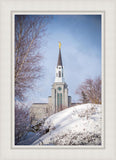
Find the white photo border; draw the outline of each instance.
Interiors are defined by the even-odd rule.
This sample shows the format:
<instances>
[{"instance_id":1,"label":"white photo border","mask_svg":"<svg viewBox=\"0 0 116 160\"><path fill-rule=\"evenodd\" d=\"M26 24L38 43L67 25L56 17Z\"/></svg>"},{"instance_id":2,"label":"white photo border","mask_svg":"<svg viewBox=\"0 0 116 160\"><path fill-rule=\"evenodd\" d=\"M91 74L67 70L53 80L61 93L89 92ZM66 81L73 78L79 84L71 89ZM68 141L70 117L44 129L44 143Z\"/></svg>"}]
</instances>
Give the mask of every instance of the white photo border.
<instances>
[{"instance_id":1,"label":"white photo border","mask_svg":"<svg viewBox=\"0 0 116 160\"><path fill-rule=\"evenodd\" d=\"M44 1L38 0L39 1L33 0L24 1L18 0L1 0L0 3L0 12L1 10L0 19L0 63L0 113L0 159L3 160L7 159L8 160L12 159L13 160L27 160L25 159L34 160L66 160L78 160L76 159L83 160L115 160L116 158L115 149L116 151L116 139L115 141L116 133L116 127L115 123L116 119L116 109L115 105L116 99L116 69L115 71L116 63L116 56L115 52L116 48L115 41L116 43L116 22L115 18L116 12L116 0L106 0L108 1L100 0L92 0L94 1L88 0L84 1L76 0L78 1L72 0L64 0L60 1L54 0L55 1L49 0L42 0ZM11 83L12 85L11 79L12 75L11 70L11 62L12 57L11 48L12 45L11 40L11 24L12 26L11 17L11 11L19 12L17 11L40 11L38 12L46 11L44 12L51 11L58 11L62 12L73 11L80 12L84 11L91 12L93 11L98 12L102 11L105 13L104 26L105 30L104 31L105 34L104 39L104 46L105 44L104 52L105 56L102 60L102 62L104 58L104 71L103 75L104 81L104 98L105 110L104 108L105 116L104 126L105 130L105 135L104 139L105 143L104 148L95 149L91 148L87 149L88 148L63 149L65 148L54 149L50 148L50 149L47 148L43 149L39 148L29 149L24 148L22 149L18 148L14 149L12 147L11 140L12 136L11 131L12 126L11 125L11 90L12 92Z\"/></svg>"},{"instance_id":2,"label":"white photo border","mask_svg":"<svg viewBox=\"0 0 116 160\"><path fill-rule=\"evenodd\" d=\"M21 149L25 149L23 148L30 149L37 148L46 149L44 148L51 149L62 149L60 148L69 149L76 149L80 148L83 149L96 148L94 149L104 148L104 133L105 135L104 128L104 115L105 117L104 110L105 106L104 105L104 70L104 47L105 49L104 42L104 30L106 30L102 27L104 27L104 14L103 10L102 12L91 11L93 12L87 11L83 11L79 12L73 11L66 11L62 12L54 11L55 12L51 11L47 12L43 11L39 12L33 12L25 11L27 12L21 11L11 11L11 22L13 23L12 26L11 36L12 38L12 52L10 53L14 53L12 55L12 90L12 98L11 115L12 123L11 121L12 129L11 133L12 135L11 141L12 147L12 149L20 148ZM101 49L101 64L102 62L101 68L102 86L102 105L102 126L101 145L82 145L70 145L72 146L66 145L62 146L64 145L47 146L43 145L44 146L35 145L37 146L31 145L14 145L15 141L14 136L15 138L14 132L15 128L14 127L15 120L14 113L15 109L14 102L15 97L14 92L14 78L14 56L15 58L14 44L15 36L14 38L15 33L15 29L14 25L15 23L14 18L15 20L15 15L101 15L101 44L102 42Z\"/></svg>"}]
</instances>

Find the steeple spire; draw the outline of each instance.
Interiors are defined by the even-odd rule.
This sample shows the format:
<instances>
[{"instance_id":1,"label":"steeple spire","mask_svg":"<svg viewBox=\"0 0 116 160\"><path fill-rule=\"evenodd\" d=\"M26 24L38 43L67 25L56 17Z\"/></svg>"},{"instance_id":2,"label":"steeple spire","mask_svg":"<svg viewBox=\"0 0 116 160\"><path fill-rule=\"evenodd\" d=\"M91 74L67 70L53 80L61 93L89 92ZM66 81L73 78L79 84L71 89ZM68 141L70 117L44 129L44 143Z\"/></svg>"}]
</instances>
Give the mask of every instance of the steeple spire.
<instances>
[{"instance_id":1,"label":"steeple spire","mask_svg":"<svg viewBox=\"0 0 116 160\"><path fill-rule=\"evenodd\" d=\"M59 42L59 54L57 66L63 66L62 62L61 51L61 42Z\"/></svg>"},{"instance_id":2,"label":"steeple spire","mask_svg":"<svg viewBox=\"0 0 116 160\"><path fill-rule=\"evenodd\" d=\"M56 74L55 78L55 82L64 82L64 69L62 61L61 52L61 42L59 42L59 53L57 65L56 69L56 73L55 76Z\"/></svg>"}]
</instances>

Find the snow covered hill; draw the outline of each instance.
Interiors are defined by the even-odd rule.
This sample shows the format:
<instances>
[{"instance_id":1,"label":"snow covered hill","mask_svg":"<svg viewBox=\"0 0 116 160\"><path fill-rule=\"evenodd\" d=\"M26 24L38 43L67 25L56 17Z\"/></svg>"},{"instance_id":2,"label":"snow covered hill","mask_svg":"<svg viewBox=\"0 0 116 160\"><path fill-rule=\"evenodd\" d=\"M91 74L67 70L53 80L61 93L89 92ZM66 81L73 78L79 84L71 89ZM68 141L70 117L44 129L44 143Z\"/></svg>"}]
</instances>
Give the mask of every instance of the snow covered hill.
<instances>
[{"instance_id":1,"label":"snow covered hill","mask_svg":"<svg viewBox=\"0 0 116 160\"><path fill-rule=\"evenodd\" d=\"M81 104L83 105L79 105L66 109L55 114L54 114L47 119L46 120L43 127L47 132L47 133L33 143L33 145L101 145L101 132L102 110L102 106L97 104Z\"/></svg>"}]
</instances>

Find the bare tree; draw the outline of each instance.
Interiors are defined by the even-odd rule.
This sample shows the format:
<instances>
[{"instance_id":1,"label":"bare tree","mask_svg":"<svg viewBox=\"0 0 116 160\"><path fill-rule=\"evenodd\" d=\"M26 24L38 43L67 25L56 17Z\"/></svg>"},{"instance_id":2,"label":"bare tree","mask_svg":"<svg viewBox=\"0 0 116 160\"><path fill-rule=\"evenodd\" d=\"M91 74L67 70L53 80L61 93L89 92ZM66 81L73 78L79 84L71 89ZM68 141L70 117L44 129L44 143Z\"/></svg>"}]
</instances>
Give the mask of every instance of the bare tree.
<instances>
[{"instance_id":1,"label":"bare tree","mask_svg":"<svg viewBox=\"0 0 116 160\"><path fill-rule=\"evenodd\" d=\"M99 104L101 103L101 81L100 77L99 77L94 80L90 79L84 80L86 81L82 83L76 91L76 95L77 94L79 95L81 99L79 100L83 103L89 103L87 102Z\"/></svg>"},{"instance_id":2,"label":"bare tree","mask_svg":"<svg viewBox=\"0 0 116 160\"><path fill-rule=\"evenodd\" d=\"M86 95L84 91L81 91L81 101L84 103L88 103L89 101L87 97L87 93Z\"/></svg>"},{"instance_id":3,"label":"bare tree","mask_svg":"<svg viewBox=\"0 0 116 160\"><path fill-rule=\"evenodd\" d=\"M15 144L17 144L25 134L26 134L27 130L28 127L30 122L29 121L29 112L28 108L22 103L17 101L15 103Z\"/></svg>"},{"instance_id":4,"label":"bare tree","mask_svg":"<svg viewBox=\"0 0 116 160\"><path fill-rule=\"evenodd\" d=\"M30 122L29 115L29 109L22 103L20 102L25 99L26 99L29 89L33 89L34 87L34 80L39 79L41 78L42 74L42 67L41 65L42 55L40 51L42 45L43 39L45 35L48 23L50 18L47 16L40 16L34 15L30 16L26 15L16 15L15 18L15 100L15 144L17 144L26 133ZM18 103L16 103L17 100Z\"/></svg>"},{"instance_id":5,"label":"bare tree","mask_svg":"<svg viewBox=\"0 0 116 160\"><path fill-rule=\"evenodd\" d=\"M26 97L26 93L28 90L29 89L33 89L33 81L36 79L40 79L41 75L42 75L41 68L41 63L42 55L40 52L41 44L47 28L46 27L48 23L50 17L42 15L41 16L33 15L16 15L15 18L15 97L16 97L21 100L22 100Z\"/></svg>"}]
</instances>

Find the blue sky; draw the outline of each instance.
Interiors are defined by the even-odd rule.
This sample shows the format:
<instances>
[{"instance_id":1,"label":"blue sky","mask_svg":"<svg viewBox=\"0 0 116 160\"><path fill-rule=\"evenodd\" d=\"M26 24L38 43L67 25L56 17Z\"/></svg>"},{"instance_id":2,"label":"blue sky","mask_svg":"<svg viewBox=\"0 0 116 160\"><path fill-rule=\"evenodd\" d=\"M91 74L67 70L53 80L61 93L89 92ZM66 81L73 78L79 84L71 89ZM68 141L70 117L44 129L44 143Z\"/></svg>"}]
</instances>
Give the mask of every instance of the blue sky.
<instances>
[{"instance_id":1,"label":"blue sky","mask_svg":"<svg viewBox=\"0 0 116 160\"><path fill-rule=\"evenodd\" d=\"M58 45L58 41L61 41L62 44L61 49L62 59L64 67L65 81L68 85L69 91L69 95L72 96L72 101L77 103L79 98L76 94L75 96L75 91L78 87L85 79L90 78L94 79L96 77L101 75L101 16L99 15L54 15L49 24L48 25L45 40L45 46L43 42L43 45L41 49L43 53L44 58L42 62L44 76L41 81L37 81L38 86L34 92L33 93L31 99L32 103L48 102L48 98L51 94L51 87L55 80L55 70L57 63L59 50Z\"/></svg>"}]
</instances>

